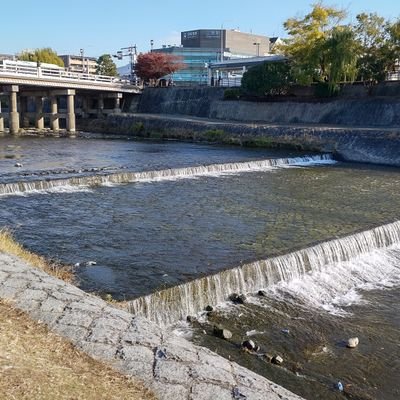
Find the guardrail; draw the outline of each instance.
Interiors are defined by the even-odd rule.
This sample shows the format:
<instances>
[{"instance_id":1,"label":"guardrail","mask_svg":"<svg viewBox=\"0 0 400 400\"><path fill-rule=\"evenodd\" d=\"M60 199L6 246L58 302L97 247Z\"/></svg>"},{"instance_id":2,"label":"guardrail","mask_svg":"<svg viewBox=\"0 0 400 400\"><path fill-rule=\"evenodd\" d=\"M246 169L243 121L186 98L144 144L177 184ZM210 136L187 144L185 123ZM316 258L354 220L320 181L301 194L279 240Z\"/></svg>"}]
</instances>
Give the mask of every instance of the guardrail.
<instances>
[{"instance_id":1,"label":"guardrail","mask_svg":"<svg viewBox=\"0 0 400 400\"><path fill-rule=\"evenodd\" d=\"M25 77L60 80L64 80L89 83L88 82L116 85L131 85L131 81L115 77L76 72L72 72L60 67L60 68L55 67L53 68L37 66L21 65L16 62L12 63L0 63L0 75L10 75L20 77Z\"/></svg>"}]
</instances>

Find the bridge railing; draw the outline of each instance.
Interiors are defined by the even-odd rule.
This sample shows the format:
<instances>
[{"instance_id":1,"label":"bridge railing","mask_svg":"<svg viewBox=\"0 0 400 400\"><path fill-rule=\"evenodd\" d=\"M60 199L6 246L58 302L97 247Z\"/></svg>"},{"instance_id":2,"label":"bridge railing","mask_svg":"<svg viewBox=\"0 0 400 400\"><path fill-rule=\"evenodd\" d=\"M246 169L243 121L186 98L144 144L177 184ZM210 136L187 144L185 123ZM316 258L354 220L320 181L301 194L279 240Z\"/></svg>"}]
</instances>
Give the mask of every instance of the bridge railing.
<instances>
[{"instance_id":1,"label":"bridge railing","mask_svg":"<svg viewBox=\"0 0 400 400\"><path fill-rule=\"evenodd\" d=\"M108 84L117 84L126 85L131 84L129 80L108 76L68 71L64 68L60 67L47 67L28 65L31 63L22 63L15 61L7 61L8 62L3 61L0 65L0 75L9 75L23 77L27 77L49 79L53 79L58 80L58 79L83 82L88 82Z\"/></svg>"}]
</instances>

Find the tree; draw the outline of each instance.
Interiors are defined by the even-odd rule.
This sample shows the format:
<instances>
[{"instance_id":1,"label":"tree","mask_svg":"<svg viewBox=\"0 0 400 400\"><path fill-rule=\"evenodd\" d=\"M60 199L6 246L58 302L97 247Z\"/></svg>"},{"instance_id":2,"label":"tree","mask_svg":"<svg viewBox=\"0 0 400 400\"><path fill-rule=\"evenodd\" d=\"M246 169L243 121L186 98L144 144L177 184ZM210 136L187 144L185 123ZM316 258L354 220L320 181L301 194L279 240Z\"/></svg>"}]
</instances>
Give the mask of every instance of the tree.
<instances>
[{"instance_id":1,"label":"tree","mask_svg":"<svg viewBox=\"0 0 400 400\"><path fill-rule=\"evenodd\" d=\"M330 36L326 39L324 47L327 66L327 81L332 92L334 92L338 83L347 81L354 82L357 72L358 48L353 30L348 26L334 27Z\"/></svg>"},{"instance_id":2,"label":"tree","mask_svg":"<svg viewBox=\"0 0 400 400\"><path fill-rule=\"evenodd\" d=\"M56 52L50 48L44 48L40 49L37 49L33 51L27 50L22 51L18 56L18 59L22 61L29 61L45 63L54 64L59 66L64 67L64 63L62 59L58 56Z\"/></svg>"},{"instance_id":3,"label":"tree","mask_svg":"<svg viewBox=\"0 0 400 400\"><path fill-rule=\"evenodd\" d=\"M169 75L185 67L182 62L180 57L173 55L165 53L157 52L150 52L148 53L143 53L139 54L137 58L137 62L135 66L135 71L137 76L142 79L146 82L151 81L155 81L167 75Z\"/></svg>"},{"instance_id":4,"label":"tree","mask_svg":"<svg viewBox=\"0 0 400 400\"><path fill-rule=\"evenodd\" d=\"M291 65L287 62L267 62L253 67L244 73L241 85L242 89L249 94L261 96L268 95L281 95L286 94L290 86L293 82L291 71Z\"/></svg>"},{"instance_id":5,"label":"tree","mask_svg":"<svg viewBox=\"0 0 400 400\"><path fill-rule=\"evenodd\" d=\"M331 35L333 28L338 26L341 21L346 17L346 12L332 7L325 7L322 2L314 3L311 12L302 18L290 18L284 23L284 27L290 36L286 41L285 46L281 47L285 54L291 58L292 64L293 72L299 83L308 84L314 81L323 81L327 79L326 40Z\"/></svg>"},{"instance_id":6,"label":"tree","mask_svg":"<svg viewBox=\"0 0 400 400\"><path fill-rule=\"evenodd\" d=\"M107 54L103 54L98 58L97 62L96 73L100 75L111 76L118 76L117 68L116 65L112 59L111 55Z\"/></svg>"},{"instance_id":7,"label":"tree","mask_svg":"<svg viewBox=\"0 0 400 400\"><path fill-rule=\"evenodd\" d=\"M388 67L392 70L394 70L395 65L400 62L400 19L398 19L393 23L388 25L387 30L389 34L387 49L387 56L391 61L391 65Z\"/></svg>"},{"instance_id":8,"label":"tree","mask_svg":"<svg viewBox=\"0 0 400 400\"><path fill-rule=\"evenodd\" d=\"M385 79L388 70L395 59L391 59L392 55L388 47L388 41L390 37L390 24L382 17L375 13L366 14L362 13L356 16L357 23L353 27L359 47L360 56L358 62L358 79L366 82L375 83Z\"/></svg>"}]
</instances>

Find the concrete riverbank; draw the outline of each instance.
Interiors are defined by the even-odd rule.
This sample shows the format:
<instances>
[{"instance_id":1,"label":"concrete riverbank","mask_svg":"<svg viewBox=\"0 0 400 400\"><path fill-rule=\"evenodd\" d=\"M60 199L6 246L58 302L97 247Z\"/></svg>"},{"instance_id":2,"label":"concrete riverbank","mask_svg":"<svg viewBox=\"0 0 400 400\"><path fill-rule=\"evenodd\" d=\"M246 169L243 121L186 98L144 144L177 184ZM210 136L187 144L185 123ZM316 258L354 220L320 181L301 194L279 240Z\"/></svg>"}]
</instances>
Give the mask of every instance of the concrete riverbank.
<instances>
[{"instance_id":1,"label":"concrete riverbank","mask_svg":"<svg viewBox=\"0 0 400 400\"><path fill-rule=\"evenodd\" d=\"M50 329L71 341L74 345L94 358L111 364L114 368L127 375L138 377L162 399L168 400L175 399L207 400L212 399L283 400L293 400L301 398L268 380L204 348L194 345L183 339L165 331L143 318L136 317L105 302L99 298L88 294L73 286L48 275L44 272L28 265L23 261L8 254L0 253L0 298L12 302L13 306L26 312L34 319L45 323Z\"/></svg>"},{"instance_id":2,"label":"concrete riverbank","mask_svg":"<svg viewBox=\"0 0 400 400\"><path fill-rule=\"evenodd\" d=\"M86 121L80 125L81 129L87 131L130 135L139 137L150 138L206 141L230 144L266 147L286 147L309 151L332 152L337 158L348 161L400 166L400 128L394 127L369 127L330 125L281 124L227 121L179 115L161 114L129 114L112 114L105 120L92 120Z\"/></svg>"}]
</instances>

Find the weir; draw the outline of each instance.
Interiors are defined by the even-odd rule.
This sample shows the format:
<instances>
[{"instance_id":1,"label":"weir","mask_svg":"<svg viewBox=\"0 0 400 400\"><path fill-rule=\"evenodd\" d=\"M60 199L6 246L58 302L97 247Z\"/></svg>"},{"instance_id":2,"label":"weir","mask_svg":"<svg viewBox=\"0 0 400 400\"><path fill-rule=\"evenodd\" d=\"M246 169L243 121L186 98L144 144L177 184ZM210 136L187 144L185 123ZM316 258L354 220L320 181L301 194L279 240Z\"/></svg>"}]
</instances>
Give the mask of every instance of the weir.
<instances>
[{"instance_id":1,"label":"weir","mask_svg":"<svg viewBox=\"0 0 400 400\"><path fill-rule=\"evenodd\" d=\"M235 268L222 271L216 274L201 278L142 297L129 302L127 307L132 314L144 316L161 325L166 325L174 323L191 315L195 315L209 305L217 305L227 300L230 294L234 292L241 293L255 292L281 281L289 281L311 271L317 271L326 265L348 261L361 255L396 244L400 244L400 221L388 224L341 238L329 241L281 256L245 264Z\"/></svg>"},{"instance_id":2,"label":"weir","mask_svg":"<svg viewBox=\"0 0 400 400\"><path fill-rule=\"evenodd\" d=\"M159 170L136 172L128 172L100 175L84 176L50 180L37 180L7 183L0 184L0 195L13 195L39 191L47 191L58 188L74 186L75 187L92 187L105 185L155 181L170 180L181 178L192 178L200 176L234 173L264 171L275 167L294 166L303 166L315 164L329 164L335 162L331 154L316 155L299 157L270 159L254 161L207 165Z\"/></svg>"}]
</instances>

